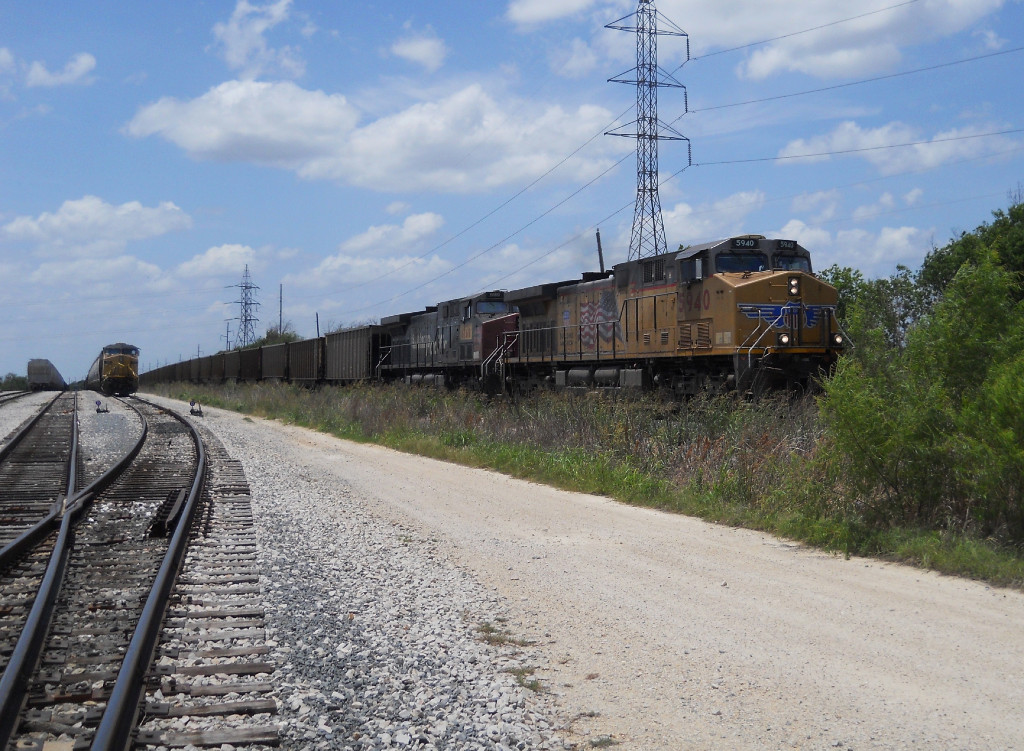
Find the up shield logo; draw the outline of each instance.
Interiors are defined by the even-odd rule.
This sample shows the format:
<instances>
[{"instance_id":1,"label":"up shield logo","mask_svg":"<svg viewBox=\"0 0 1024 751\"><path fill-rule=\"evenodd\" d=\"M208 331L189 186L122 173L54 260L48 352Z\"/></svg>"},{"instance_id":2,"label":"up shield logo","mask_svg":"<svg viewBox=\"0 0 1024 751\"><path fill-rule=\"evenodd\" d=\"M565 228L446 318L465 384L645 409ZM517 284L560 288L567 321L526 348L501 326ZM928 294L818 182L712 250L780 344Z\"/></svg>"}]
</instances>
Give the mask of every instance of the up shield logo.
<instances>
[{"instance_id":1,"label":"up shield logo","mask_svg":"<svg viewBox=\"0 0 1024 751\"><path fill-rule=\"evenodd\" d=\"M834 318L835 305L805 305L795 302L780 305L739 303L737 308L750 319L763 321L776 328L786 328L791 320L795 320L802 312L805 328L812 328L817 326L828 310Z\"/></svg>"}]
</instances>

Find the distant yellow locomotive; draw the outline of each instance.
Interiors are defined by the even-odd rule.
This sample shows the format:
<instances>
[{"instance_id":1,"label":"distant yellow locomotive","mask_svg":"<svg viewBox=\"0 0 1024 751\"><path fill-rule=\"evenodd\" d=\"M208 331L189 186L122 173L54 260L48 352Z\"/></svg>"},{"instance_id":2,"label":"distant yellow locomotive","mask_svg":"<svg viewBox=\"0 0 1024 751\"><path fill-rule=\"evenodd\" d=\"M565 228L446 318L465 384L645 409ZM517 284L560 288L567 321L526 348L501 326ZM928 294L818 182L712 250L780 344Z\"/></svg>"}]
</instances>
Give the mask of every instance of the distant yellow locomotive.
<instances>
[{"instance_id":1,"label":"distant yellow locomotive","mask_svg":"<svg viewBox=\"0 0 1024 751\"><path fill-rule=\"evenodd\" d=\"M133 345L121 342L105 346L90 368L86 381L87 388L109 395L125 396L137 391L139 383L138 370L139 349Z\"/></svg>"},{"instance_id":2,"label":"distant yellow locomotive","mask_svg":"<svg viewBox=\"0 0 1024 751\"><path fill-rule=\"evenodd\" d=\"M706 387L759 391L765 388L806 383L814 376L832 367L845 341L835 316L837 290L813 275L809 253L795 241L752 235L731 238L616 265L611 272L584 275L583 281L559 282L506 293L505 300L518 308L520 319L517 333L506 337L504 365L506 382L528 382L539 377L558 386L660 387L691 395Z\"/></svg>"}]
</instances>

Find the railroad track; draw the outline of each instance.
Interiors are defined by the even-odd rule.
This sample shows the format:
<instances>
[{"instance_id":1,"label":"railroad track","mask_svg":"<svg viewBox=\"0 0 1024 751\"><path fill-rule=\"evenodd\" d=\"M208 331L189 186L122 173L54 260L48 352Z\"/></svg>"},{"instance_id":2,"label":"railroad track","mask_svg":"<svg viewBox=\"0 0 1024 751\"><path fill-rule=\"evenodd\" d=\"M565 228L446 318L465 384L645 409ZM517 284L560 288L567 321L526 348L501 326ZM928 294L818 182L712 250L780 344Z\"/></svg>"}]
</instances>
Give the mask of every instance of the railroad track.
<instances>
[{"instance_id":1,"label":"railroad track","mask_svg":"<svg viewBox=\"0 0 1024 751\"><path fill-rule=\"evenodd\" d=\"M59 531L52 529L28 551L2 568L0 591L13 594L6 608L11 617L0 623L22 625L0 681L0 749L125 749L135 742L140 697L149 682L160 690L177 686L176 673L167 673L168 660L183 653L180 646L161 648L156 674L151 672L151 661L162 633L169 595L177 585L176 607L165 627L182 629L176 639L188 641L189 620L219 624L217 638L204 637L197 656L187 657L183 676L249 675L264 682L273 666L252 659L266 654L266 646L253 645L255 623L262 627L262 613L251 601L252 583L237 593L228 591L242 568L251 581L253 545L244 477L219 448L205 490L202 481L207 472L205 447L198 434L183 419L159 407L135 400L147 426L137 448L110 472L68 500ZM264 719L256 730L239 729L238 713L234 711L218 735L243 743L275 744L278 728ZM246 700L249 713L269 717L277 706L261 695L269 690L267 684L249 692L262 698ZM193 701L189 710L184 695L172 717L210 714L209 700ZM175 585L191 536L200 541L185 564L189 578ZM172 746L174 739L161 730L138 738L141 745L155 739ZM221 706L242 687L235 685L223 693L205 691ZM205 589L196 607L181 595L189 586ZM163 709L155 703L161 692L143 704L144 718ZM218 666L215 673L195 669L201 659ZM245 645L225 646L237 636ZM216 608L208 607L211 598L222 598ZM205 692L188 692L198 699Z\"/></svg>"},{"instance_id":2,"label":"railroad track","mask_svg":"<svg viewBox=\"0 0 1024 751\"><path fill-rule=\"evenodd\" d=\"M0 394L0 407L4 406L4 405L17 400L27 395L32 392L26 391L19 392L9 392Z\"/></svg>"},{"instance_id":3,"label":"railroad track","mask_svg":"<svg viewBox=\"0 0 1024 751\"><path fill-rule=\"evenodd\" d=\"M71 391L57 395L32 419L22 426L0 450L0 550L8 545L26 530L39 522L50 513L54 506L75 489L78 460L75 451L77 439L77 395Z\"/></svg>"}]
</instances>

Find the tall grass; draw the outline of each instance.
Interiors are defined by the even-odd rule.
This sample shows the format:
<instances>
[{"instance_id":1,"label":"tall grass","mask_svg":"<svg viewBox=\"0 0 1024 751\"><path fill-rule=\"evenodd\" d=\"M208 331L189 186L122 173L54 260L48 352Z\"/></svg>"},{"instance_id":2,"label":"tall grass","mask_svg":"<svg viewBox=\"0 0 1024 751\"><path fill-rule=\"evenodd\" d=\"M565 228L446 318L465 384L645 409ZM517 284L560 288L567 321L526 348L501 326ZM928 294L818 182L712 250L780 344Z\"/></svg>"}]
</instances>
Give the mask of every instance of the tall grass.
<instances>
[{"instance_id":1,"label":"tall grass","mask_svg":"<svg viewBox=\"0 0 1024 751\"><path fill-rule=\"evenodd\" d=\"M765 530L844 554L865 554L894 559L1011 586L1024 587L1024 563L1016 551L984 541L937 531L880 526L875 516L864 516L865 501L847 485L844 458L823 426L814 397L791 400L782 396L753 403L706 395L681 404L646 396L614 396L604 392L540 392L518 400L492 399L470 392L373 384L311 390L280 384L210 386L178 384L157 388L160 393L297 424L356 441L371 442L450 461L479 466L567 489L606 495L625 502L693 515L716 522Z\"/></svg>"}]
</instances>

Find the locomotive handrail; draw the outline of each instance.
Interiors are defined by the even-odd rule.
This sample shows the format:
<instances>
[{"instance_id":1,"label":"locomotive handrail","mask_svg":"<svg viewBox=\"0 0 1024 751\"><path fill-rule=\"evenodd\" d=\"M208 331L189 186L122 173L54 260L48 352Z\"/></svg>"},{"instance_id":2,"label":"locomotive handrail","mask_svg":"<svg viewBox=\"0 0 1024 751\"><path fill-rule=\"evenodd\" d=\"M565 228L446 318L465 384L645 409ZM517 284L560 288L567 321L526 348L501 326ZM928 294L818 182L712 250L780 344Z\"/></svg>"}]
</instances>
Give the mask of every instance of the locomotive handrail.
<instances>
[{"instance_id":1,"label":"locomotive handrail","mask_svg":"<svg viewBox=\"0 0 1024 751\"><path fill-rule=\"evenodd\" d=\"M193 424L168 409L169 414L188 427L197 451L197 468L184 511L175 529L170 545L158 572L127 650L122 665L91 746L92 751L123 751L131 746L131 738L139 708L146 675L158 641L170 594L184 560L192 525L203 489L206 467L205 445Z\"/></svg>"}]
</instances>

